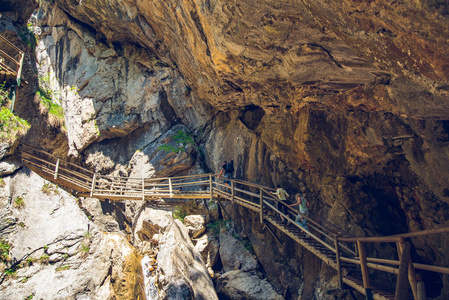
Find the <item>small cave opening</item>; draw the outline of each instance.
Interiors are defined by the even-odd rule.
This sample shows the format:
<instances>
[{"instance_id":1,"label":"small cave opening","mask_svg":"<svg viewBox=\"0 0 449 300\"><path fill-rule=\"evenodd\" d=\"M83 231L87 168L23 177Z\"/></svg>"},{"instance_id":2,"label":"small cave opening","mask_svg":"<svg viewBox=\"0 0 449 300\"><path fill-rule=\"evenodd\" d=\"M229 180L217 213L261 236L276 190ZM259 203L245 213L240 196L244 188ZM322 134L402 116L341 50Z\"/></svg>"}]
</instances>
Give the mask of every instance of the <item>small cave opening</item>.
<instances>
[{"instance_id":1,"label":"small cave opening","mask_svg":"<svg viewBox=\"0 0 449 300\"><path fill-rule=\"evenodd\" d=\"M265 112L261 107L254 105L249 105L244 107L244 109L240 112L238 117L243 124L250 130L254 130L260 125L261 121L265 114Z\"/></svg>"}]
</instances>

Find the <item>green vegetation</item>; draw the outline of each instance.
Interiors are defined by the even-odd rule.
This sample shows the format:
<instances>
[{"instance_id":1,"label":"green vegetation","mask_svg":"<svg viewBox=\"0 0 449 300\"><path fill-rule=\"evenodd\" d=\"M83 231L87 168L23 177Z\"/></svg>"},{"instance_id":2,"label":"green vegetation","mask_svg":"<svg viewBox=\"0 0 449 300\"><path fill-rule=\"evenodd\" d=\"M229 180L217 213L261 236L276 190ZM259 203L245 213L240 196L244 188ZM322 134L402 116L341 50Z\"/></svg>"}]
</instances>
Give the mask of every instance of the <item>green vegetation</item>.
<instances>
[{"instance_id":1,"label":"green vegetation","mask_svg":"<svg viewBox=\"0 0 449 300\"><path fill-rule=\"evenodd\" d=\"M28 45L27 46L34 50L37 44L37 41L33 31L34 31L34 26L30 23L28 23L26 27L24 27L18 32L19 36L24 43Z\"/></svg>"},{"instance_id":2,"label":"green vegetation","mask_svg":"<svg viewBox=\"0 0 449 300\"><path fill-rule=\"evenodd\" d=\"M0 241L0 260L1 262L5 262L9 260L9 257L10 245L7 241L1 240Z\"/></svg>"},{"instance_id":3,"label":"green vegetation","mask_svg":"<svg viewBox=\"0 0 449 300\"><path fill-rule=\"evenodd\" d=\"M187 216L187 211L181 207L176 206L176 207L173 213L173 217L182 221L183 222L184 222L184 218Z\"/></svg>"},{"instance_id":4,"label":"green vegetation","mask_svg":"<svg viewBox=\"0 0 449 300\"><path fill-rule=\"evenodd\" d=\"M42 192L48 195L55 194L55 195L59 194L59 192L57 188L54 184L49 183L45 183L47 184L44 184L41 190L42 190Z\"/></svg>"},{"instance_id":5,"label":"green vegetation","mask_svg":"<svg viewBox=\"0 0 449 300\"><path fill-rule=\"evenodd\" d=\"M43 264L48 264L49 262L49 255L45 253L39 258L39 261Z\"/></svg>"},{"instance_id":6,"label":"green vegetation","mask_svg":"<svg viewBox=\"0 0 449 300\"><path fill-rule=\"evenodd\" d=\"M13 206L19 209L23 208L25 205L24 199L21 197L17 197L14 201Z\"/></svg>"},{"instance_id":7,"label":"green vegetation","mask_svg":"<svg viewBox=\"0 0 449 300\"><path fill-rule=\"evenodd\" d=\"M253 254L254 254L254 250L253 249L250 241L247 237L243 238L242 238L238 235L236 233L232 233L232 236L238 240L244 247L246 250Z\"/></svg>"},{"instance_id":8,"label":"green vegetation","mask_svg":"<svg viewBox=\"0 0 449 300\"><path fill-rule=\"evenodd\" d=\"M33 299L34 295L35 294L32 294L30 295L23 300L29 300Z\"/></svg>"},{"instance_id":9,"label":"green vegetation","mask_svg":"<svg viewBox=\"0 0 449 300\"><path fill-rule=\"evenodd\" d=\"M5 86L5 82L1 83L0 84L0 106L5 106L8 100L8 97L9 93Z\"/></svg>"},{"instance_id":10,"label":"green vegetation","mask_svg":"<svg viewBox=\"0 0 449 300\"><path fill-rule=\"evenodd\" d=\"M41 113L48 113L50 123L55 126L64 126L64 113L62 107L58 104L51 100L55 97L55 93L48 88L40 87L39 88L36 93L38 95L38 99L41 107Z\"/></svg>"},{"instance_id":11,"label":"green vegetation","mask_svg":"<svg viewBox=\"0 0 449 300\"><path fill-rule=\"evenodd\" d=\"M70 269L72 267L69 265L61 265L60 267L59 265L56 269L57 272Z\"/></svg>"},{"instance_id":12,"label":"green vegetation","mask_svg":"<svg viewBox=\"0 0 449 300\"><path fill-rule=\"evenodd\" d=\"M89 245L82 244L81 247L81 251L85 252L89 252L90 250L90 249Z\"/></svg>"},{"instance_id":13,"label":"green vegetation","mask_svg":"<svg viewBox=\"0 0 449 300\"><path fill-rule=\"evenodd\" d=\"M176 134L172 137L172 141L176 142L176 146L174 146L167 144L162 145L158 147L159 150L163 150L168 152L177 153L182 151L183 149L185 152L187 144L188 145L195 145L195 142L193 138L190 133L188 133L182 130L178 130Z\"/></svg>"},{"instance_id":14,"label":"green vegetation","mask_svg":"<svg viewBox=\"0 0 449 300\"><path fill-rule=\"evenodd\" d=\"M3 178L1 176L0 179L0 187L2 188L6 186L6 184Z\"/></svg>"},{"instance_id":15,"label":"green vegetation","mask_svg":"<svg viewBox=\"0 0 449 300\"><path fill-rule=\"evenodd\" d=\"M25 266L26 264L26 266L30 266L33 265L37 260L38 262L38 259L30 257L29 256L26 260Z\"/></svg>"},{"instance_id":16,"label":"green vegetation","mask_svg":"<svg viewBox=\"0 0 449 300\"><path fill-rule=\"evenodd\" d=\"M9 143L15 140L26 133L30 126L27 121L16 116L7 108L3 107L0 112L0 142L5 142Z\"/></svg>"},{"instance_id":17,"label":"green vegetation","mask_svg":"<svg viewBox=\"0 0 449 300\"><path fill-rule=\"evenodd\" d=\"M231 221L227 220L219 220L217 221L208 223L206 226L214 235L218 236L220 232L222 226L225 226Z\"/></svg>"}]
</instances>

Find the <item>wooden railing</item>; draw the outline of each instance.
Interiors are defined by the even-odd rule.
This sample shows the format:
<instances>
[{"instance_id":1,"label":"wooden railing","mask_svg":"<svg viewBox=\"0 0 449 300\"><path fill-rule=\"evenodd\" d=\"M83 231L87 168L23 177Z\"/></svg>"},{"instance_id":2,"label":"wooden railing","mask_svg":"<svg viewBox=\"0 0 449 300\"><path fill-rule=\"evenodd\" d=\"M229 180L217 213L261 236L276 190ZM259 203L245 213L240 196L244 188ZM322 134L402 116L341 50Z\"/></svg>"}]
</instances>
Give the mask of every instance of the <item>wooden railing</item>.
<instances>
[{"instance_id":1,"label":"wooden railing","mask_svg":"<svg viewBox=\"0 0 449 300\"><path fill-rule=\"evenodd\" d=\"M17 91L17 87L20 87L22 79L21 80L22 74L23 65L24 57L24 52L7 40L7 39L0 35L0 72L4 73L6 79L7 75L14 76L16 82L12 89L11 104L10 109L13 113Z\"/></svg>"},{"instance_id":2,"label":"wooden railing","mask_svg":"<svg viewBox=\"0 0 449 300\"><path fill-rule=\"evenodd\" d=\"M158 178L135 178L100 175L80 166L59 159L51 154L26 145L21 145L22 161L32 170L49 180L76 191L79 196L94 197L112 201L135 200L151 200L163 198L192 199L207 199L218 202L226 213L225 207L221 205L221 199L247 208L258 214L259 221L280 241L271 225L295 240L337 271L339 280L337 288L342 289L344 283L360 292L368 299L407 299L408 285L406 279L407 273L414 299L423 299L423 284L415 270L424 270L449 275L449 268L441 266L413 263L410 258L410 243L406 239L432 234L440 234L449 232L449 227L384 237L354 237L335 225L315 215L306 216L293 209L287 207L285 202L281 201L272 194L274 189L247 181L232 179L226 179L230 184L224 184L222 178L218 178L216 174L204 174ZM367 243L397 243L398 259L384 259L368 257L365 248ZM398 275L395 293L387 293L384 288L378 288L370 280L369 269ZM307 220L307 230L293 220L298 214ZM290 223L286 224L281 221L281 216Z\"/></svg>"}]
</instances>

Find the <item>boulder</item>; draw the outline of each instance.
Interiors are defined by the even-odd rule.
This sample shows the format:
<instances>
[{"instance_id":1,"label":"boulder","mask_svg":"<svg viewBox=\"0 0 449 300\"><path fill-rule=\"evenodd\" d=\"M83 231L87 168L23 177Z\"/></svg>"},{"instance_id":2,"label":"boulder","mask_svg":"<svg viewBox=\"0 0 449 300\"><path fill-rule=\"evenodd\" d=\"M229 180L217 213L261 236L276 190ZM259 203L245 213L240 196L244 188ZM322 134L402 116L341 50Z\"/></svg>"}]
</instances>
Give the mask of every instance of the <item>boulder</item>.
<instances>
[{"instance_id":1,"label":"boulder","mask_svg":"<svg viewBox=\"0 0 449 300\"><path fill-rule=\"evenodd\" d=\"M196 244L195 247L201 255L203 260L208 268L213 268L216 263L218 259L219 255L219 249L220 245L218 239L212 234L206 234L196 240Z\"/></svg>"},{"instance_id":2,"label":"boulder","mask_svg":"<svg viewBox=\"0 0 449 300\"><path fill-rule=\"evenodd\" d=\"M191 237L196 238L202 235L206 230L206 225L205 227L206 220L204 216L198 215L189 215L184 218L184 223L188 230Z\"/></svg>"},{"instance_id":3,"label":"boulder","mask_svg":"<svg viewBox=\"0 0 449 300\"><path fill-rule=\"evenodd\" d=\"M170 228L160 239L159 251L157 256L158 268L158 284L161 299L218 299L213 283L204 264L200 254L194 247L189 237L187 229L180 220L175 220L173 224Z\"/></svg>"},{"instance_id":4,"label":"boulder","mask_svg":"<svg viewBox=\"0 0 449 300\"><path fill-rule=\"evenodd\" d=\"M280 300L285 298L275 292L271 285L266 279L262 280L256 276L240 270L233 270L225 273L217 279L217 292L220 296L224 296L228 299L235 300L247 299L256 300Z\"/></svg>"},{"instance_id":5,"label":"boulder","mask_svg":"<svg viewBox=\"0 0 449 300\"><path fill-rule=\"evenodd\" d=\"M173 219L171 211L162 210L147 208L145 208L141 213L139 217L135 226L134 233L134 238L138 241L150 241L155 242L159 240L158 234L167 230L173 224Z\"/></svg>"},{"instance_id":6,"label":"boulder","mask_svg":"<svg viewBox=\"0 0 449 300\"><path fill-rule=\"evenodd\" d=\"M234 270L249 271L257 269L257 262L253 255L244 247L243 243L231 235L229 231L221 231L219 236L220 242L220 246L219 250L220 256L225 272Z\"/></svg>"},{"instance_id":7,"label":"boulder","mask_svg":"<svg viewBox=\"0 0 449 300\"><path fill-rule=\"evenodd\" d=\"M22 166L22 165L21 161L14 159L8 160L10 159L3 161L0 162L0 176L4 176L9 175L13 173Z\"/></svg>"}]
</instances>

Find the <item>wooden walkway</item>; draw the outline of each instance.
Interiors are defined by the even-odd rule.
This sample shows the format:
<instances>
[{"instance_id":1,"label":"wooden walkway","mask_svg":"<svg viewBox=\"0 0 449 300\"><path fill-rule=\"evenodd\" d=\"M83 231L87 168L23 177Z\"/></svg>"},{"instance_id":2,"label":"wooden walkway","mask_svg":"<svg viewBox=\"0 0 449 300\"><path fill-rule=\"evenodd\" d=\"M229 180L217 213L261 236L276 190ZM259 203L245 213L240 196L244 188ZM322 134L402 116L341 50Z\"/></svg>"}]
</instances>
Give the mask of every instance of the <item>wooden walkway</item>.
<instances>
[{"instance_id":1,"label":"wooden walkway","mask_svg":"<svg viewBox=\"0 0 449 300\"><path fill-rule=\"evenodd\" d=\"M158 199L204 199L217 200L225 211L222 201L229 201L234 204L242 206L258 214L260 221L279 243L282 243L277 235L280 231L311 252L322 261L336 270L339 280L337 289L352 288L365 295L367 299L419 299L419 289L415 270L423 270L449 274L449 268L437 266L418 264L412 262L407 254L410 244L406 239L429 234L440 234L449 232L449 228L444 228L388 237L356 238L318 216L306 217L309 230L305 230L293 220L299 212L288 207L270 193L275 190L264 186L241 180L231 180L230 186L224 185L221 179L212 174L206 174L160 178L136 178L105 176L66 161L61 160L50 154L26 145L21 145L21 156L24 164L33 171L48 180L71 190L79 197L93 197L103 200L115 201L134 200L150 201ZM366 256L365 246L373 242L398 243L398 259L388 259L370 258ZM377 287L375 283L370 281L368 269L399 275L395 288ZM280 215L289 222L282 222ZM411 285L412 294L408 293Z\"/></svg>"}]
</instances>

